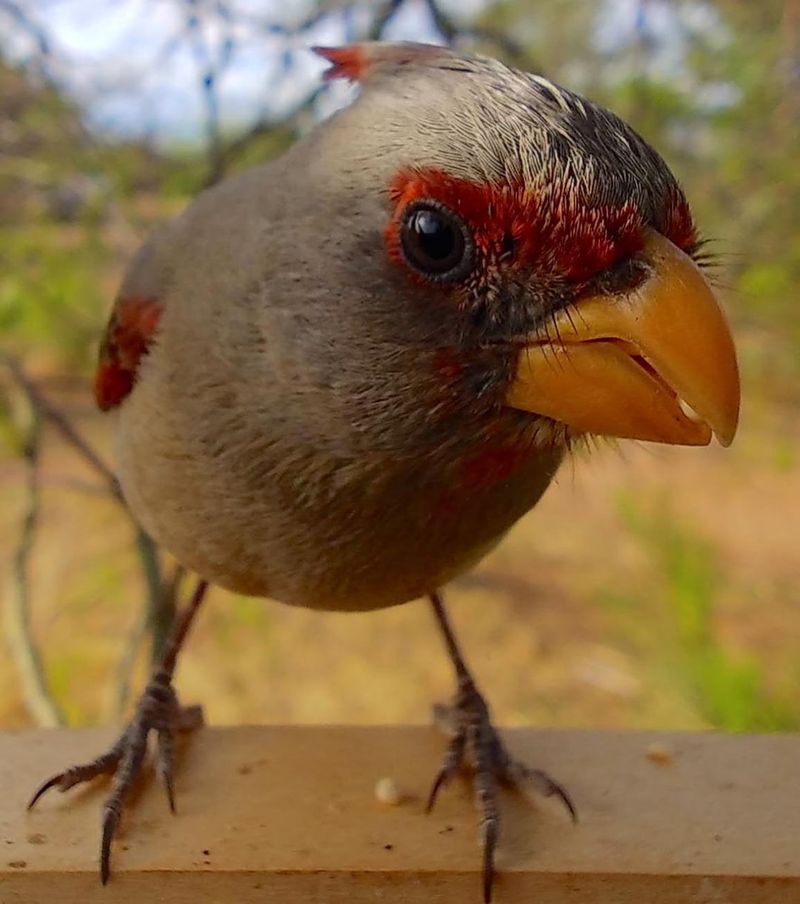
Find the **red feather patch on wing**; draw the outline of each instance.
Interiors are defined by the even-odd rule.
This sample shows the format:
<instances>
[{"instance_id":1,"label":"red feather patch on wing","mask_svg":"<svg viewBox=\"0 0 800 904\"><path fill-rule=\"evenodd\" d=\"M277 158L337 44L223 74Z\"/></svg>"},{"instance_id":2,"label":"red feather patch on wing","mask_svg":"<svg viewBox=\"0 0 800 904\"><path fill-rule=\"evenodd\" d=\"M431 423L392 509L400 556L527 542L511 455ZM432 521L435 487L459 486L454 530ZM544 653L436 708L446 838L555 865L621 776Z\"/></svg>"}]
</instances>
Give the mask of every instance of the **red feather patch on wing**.
<instances>
[{"instance_id":1,"label":"red feather patch on wing","mask_svg":"<svg viewBox=\"0 0 800 904\"><path fill-rule=\"evenodd\" d=\"M95 398L100 409L106 411L120 404L133 388L140 360L148 351L163 309L157 299L133 297L121 299L117 302L112 312L100 350L95 382Z\"/></svg>"}]
</instances>

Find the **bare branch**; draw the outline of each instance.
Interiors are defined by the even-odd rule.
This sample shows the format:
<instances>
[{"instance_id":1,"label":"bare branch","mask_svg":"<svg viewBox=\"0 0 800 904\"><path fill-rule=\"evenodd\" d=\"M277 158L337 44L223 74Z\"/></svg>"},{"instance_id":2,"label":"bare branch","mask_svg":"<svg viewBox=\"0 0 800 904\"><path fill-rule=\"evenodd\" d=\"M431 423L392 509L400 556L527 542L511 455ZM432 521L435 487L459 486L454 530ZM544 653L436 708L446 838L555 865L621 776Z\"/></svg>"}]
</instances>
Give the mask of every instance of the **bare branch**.
<instances>
[{"instance_id":1,"label":"bare branch","mask_svg":"<svg viewBox=\"0 0 800 904\"><path fill-rule=\"evenodd\" d=\"M345 14L352 5L351 0L317 0L316 6L306 18L293 22L276 22L273 15L267 17L252 13L244 9L237 11L237 20L267 35L274 36L297 36L309 31L329 17L338 14ZM392 5L396 7L400 6L404 0L391 0Z\"/></svg>"},{"instance_id":2,"label":"bare branch","mask_svg":"<svg viewBox=\"0 0 800 904\"><path fill-rule=\"evenodd\" d=\"M275 118L267 117L260 118L239 135L228 143L221 151L218 158L216 168L210 171L204 187L208 187L217 183L225 174L236 159L240 157L260 138L272 131L280 128L295 131L304 118L310 114L321 93L325 90L325 86L320 86L298 104L293 111Z\"/></svg>"},{"instance_id":3,"label":"bare branch","mask_svg":"<svg viewBox=\"0 0 800 904\"><path fill-rule=\"evenodd\" d=\"M58 474L54 474L42 469L40 472L40 485L44 488L58 488L68 490L72 492L89 496L104 498L108 496L108 490L105 485L68 477Z\"/></svg>"},{"instance_id":4,"label":"bare branch","mask_svg":"<svg viewBox=\"0 0 800 904\"><path fill-rule=\"evenodd\" d=\"M175 601L167 597L162 577L161 563L156 544L141 528L137 528L136 537L136 545L147 590L147 621L152 641L151 658L153 662L159 661L161 653L170 631L176 611Z\"/></svg>"},{"instance_id":5,"label":"bare branch","mask_svg":"<svg viewBox=\"0 0 800 904\"><path fill-rule=\"evenodd\" d=\"M214 174L220 170L220 158L222 145L218 95L218 82L231 57L233 45L229 32L224 40L219 53L216 57L205 38L198 10L198 0L185 0L186 10L186 28L190 38L191 46L200 79L201 91L205 111L206 145L209 173ZM221 19L229 25L229 12L223 4L217 4L217 10Z\"/></svg>"},{"instance_id":6,"label":"bare branch","mask_svg":"<svg viewBox=\"0 0 800 904\"><path fill-rule=\"evenodd\" d=\"M117 478L109 467L83 438L64 414L49 402L12 356L6 356L4 361L12 377L29 398L30 402L38 411L41 417L51 423L63 437L103 479L111 495L127 509Z\"/></svg>"},{"instance_id":7,"label":"bare branch","mask_svg":"<svg viewBox=\"0 0 800 904\"><path fill-rule=\"evenodd\" d=\"M210 169L203 187L208 187L220 181L233 163L263 136L276 129L295 131L312 112L317 100L328 87L323 84L314 90L292 110L278 115L263 114L244 131L219 150L215 166ZM327 16L346 9L348 4L340 0L321 4L308 18L292 28L274 23L260 23L260 27L271 34L292 35L301 35ZM387 0L379 5L367 33L363 36L363 40L376 40L380 38L390 20L403 4L403 0Z\"/></svg>"},{"instance_id":8,"label":"bare branch","mask_svg":"<svg viewBox=\"0 0 800 904\"><path fill-rule=\"evenodd\" d=\"M146 588L146 623L152 632L154 661L158 659L171 627L176 612L174 579L165 586L157 546L136 522L125 501L117 478L108 466L83 438L68 418L45 397L16 360L8 356L5 361L13 381L21 391L38 419L49 421L94 470L101 476L108 491L117 500L134 523L136 534L136 544Z\"/></svg>"},{"instance_id":9,"label":"bare branch","mask_svg":"<svg viewBox=\"0 0 800 904\"><path fill-rule=\"evenodd\" d=\"M131 629L117 670L114 715L118 720L124 713L129 699L132 675L142 643L153 623L153 607L146 607ZM169 627L160 631L158 643L153 643L151 653L151 662L155 664L163 650L168 633L174 620L180 591L186 572L183 566L175 564L169 577L161 585L161 611L170 612Z\"/></svg>"},{"instance_id":10,"label":"bare branch","mask_svg":"<svg viewBox=\"0 0 800 904\"><path fill-rule=\"evenodd\" d=\"M38 55L36 60L40 73L47 83L52 83L49 64L52 57L52 47L49 37L45 31L26 11L21 5L11 0L0 0L0 13L6 15L17 27L31 38L35 46Z\"/></svg>"},{"instance_id":11,"label":"bare branch","mask_svg":"<svg viewBox=\"0 0 800 904\"><path fill-rule=\"evenodd\" d=\"M137 655L147 633L149 622L149 614L146 608L139 613L134 624L130 630L117 669L115 683L115 697L113 707L113 717L119 721L124 715L129 699L133 672L136 664Z\"/></svg>"},{"instance_id":12,"label":"bare branch","mask_svg":"<svg viewBox=\"0 0 800 904\"><path fill-rule=\"evenodd\" d=\"M424 0L437 29L450 45L465 38L475 41L485 41L500 50L507 61L516 65L522 65L534 69L541 74L543 70L532 59L526 48L505 32L483 25L464 25L454 22L440 7L437 0Z\"/></svg>"},{"instance_id":13,"label":"bare branch","mask_svg":"<svg viewBox=\"0 0 800 904\"><path fill-rule=\"evenodd\" d=\"M22 694L26 707L37 725L54 727L65 724L64 714L48 688L43 661L32 632L30 614L29 564L35 541L39 520L40 489L39 484L39 456L42 422L40 412L27 395L17 387L9 388L12 405L16 410L26 474L26 503L18 545L13 561L10 585L5 610L6 633L9 649L19 675Z\"/></svg>"}]
</instances>

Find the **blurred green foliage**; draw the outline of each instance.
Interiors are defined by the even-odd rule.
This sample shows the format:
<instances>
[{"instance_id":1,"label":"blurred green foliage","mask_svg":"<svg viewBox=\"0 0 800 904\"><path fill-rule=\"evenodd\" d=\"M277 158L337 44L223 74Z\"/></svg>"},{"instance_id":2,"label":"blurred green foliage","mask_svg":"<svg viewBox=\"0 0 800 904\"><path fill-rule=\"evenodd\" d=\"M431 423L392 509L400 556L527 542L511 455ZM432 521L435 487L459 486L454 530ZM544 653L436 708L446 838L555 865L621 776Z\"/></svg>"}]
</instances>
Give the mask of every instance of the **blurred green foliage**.
<instances>
[{"instance_id":1,"label":"blurred green foliage","mask_svg":"<svg viewBox=\"0 0 800 904\"><path fill-rule=\"evenodd\" d=\"M129 176L136 171L143 151L136 147L104 146L85 133L80 113L54 90L33 85L21 72L0 65L0 291L0 336L20 356L48 356L55 367L87 369L107 300L107 272L115 254L113 231L109 226L118 200L132 195L139 187Z\"/></svg>"},{"instance_id":2,"label":"blurred green foliage","mask_svg":"<svg viewBox=\"0 0 800 904\"><path fill-rule=\"evenodd\" d=\"M717 622L716 602L725 592L726 574L713 547L689 525L678 522L668 508L646 513L633 494L624 493L619 500L619 510L624 524L643 544L655 565L653 587L640 588L637 597L626 600L624 607L628 618L635 618L645 626L644 639L672 659L672 679L682 682L700 714L710 725L730 731L796 730L800 725L800 701L789 688L767 688L761 664L753 657L741 652L732 652L720 638Z\"/></svg>"},{"instance_id":3,"label":"blurred green foliage","mask_svg":"<svg viewBox=\"0 0 800 904\"><path fill-rule=\"evenodd\" d=\"M168 152L157 153L147 142L114 141L92 134L83 126L83 112L52 88L38 85L0 61L0 346L50 369L89 374L94 363L95 348L123 266L154 224L174 214L203 187L208 174L208 162L202 145L177 144ZM294 136L287 128L277 126L249 143L235 163L241 168L272 156L288 145Z\"/></svg>"}]
</instances>

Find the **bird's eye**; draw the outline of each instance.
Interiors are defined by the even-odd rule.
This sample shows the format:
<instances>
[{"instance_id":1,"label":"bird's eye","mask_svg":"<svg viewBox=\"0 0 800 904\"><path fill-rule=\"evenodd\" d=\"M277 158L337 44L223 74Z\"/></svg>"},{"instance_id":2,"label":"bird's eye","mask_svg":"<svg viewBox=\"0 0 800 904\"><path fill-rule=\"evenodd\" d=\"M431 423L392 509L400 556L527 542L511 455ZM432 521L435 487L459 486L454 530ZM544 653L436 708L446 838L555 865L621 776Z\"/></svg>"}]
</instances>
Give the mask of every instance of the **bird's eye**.
<instances>
[{"instance_id":1,"label":"bird's eye","mask_svg":"<svg viewBox=\"0 0 800 904\"><path fill-rule=\"evenodd\" d=\"M455 214L439 202L427 200L413 203L403 212L400 233L403 256L412 269L429 279L440 282L456 282L467 276L472 267L474 252L473 241L465 223Z\"/></svg>"}]
</instances>

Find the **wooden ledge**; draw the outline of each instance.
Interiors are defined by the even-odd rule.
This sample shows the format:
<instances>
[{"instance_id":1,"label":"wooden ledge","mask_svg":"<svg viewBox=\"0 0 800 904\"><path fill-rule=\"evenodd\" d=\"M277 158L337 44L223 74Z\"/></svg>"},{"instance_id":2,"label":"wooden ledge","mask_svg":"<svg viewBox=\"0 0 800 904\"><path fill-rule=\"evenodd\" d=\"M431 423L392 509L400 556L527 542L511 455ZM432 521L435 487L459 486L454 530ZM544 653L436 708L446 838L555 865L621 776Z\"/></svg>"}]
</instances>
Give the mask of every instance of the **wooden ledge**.
<instances>
[{"instance_id":1,"label":"wooden ledge","mask_svg":"<svg viewBox=\"0 0 800 904\"><path fill-rule=\"evenodd\" d=\"M434 815L423 816L423 802L443 749L442 739L430 728L292 727L241 727L201 730L184 751L177 783L178 816L170 816L161 789L149 780L125 820L113 853L111 883L102 889L96 875L101 787L46 796L32 814L25 814L26 799L41 780L70 763L94 757L112 737L110 730L34 731L0 734L0 904L75 904L303 902L334 904L387 901L479 904L481 898L476 820L469 787L459 780L443 792ZM574 827L552 800L531 805L509 793L504 796L504 824L498 856L497 904L517 902L588 904L767 904L800 902L800 737L517 730L506 732L511 749L529 763L546 769L570 788L582 822ZM392 777L408 798L396 807L378 802L374 786L380 777Z\"/></svg>"}]
</instances>

